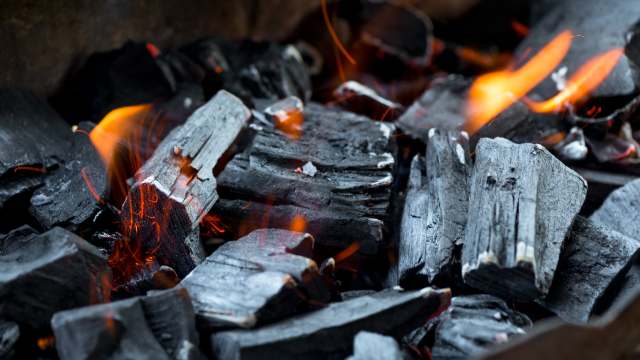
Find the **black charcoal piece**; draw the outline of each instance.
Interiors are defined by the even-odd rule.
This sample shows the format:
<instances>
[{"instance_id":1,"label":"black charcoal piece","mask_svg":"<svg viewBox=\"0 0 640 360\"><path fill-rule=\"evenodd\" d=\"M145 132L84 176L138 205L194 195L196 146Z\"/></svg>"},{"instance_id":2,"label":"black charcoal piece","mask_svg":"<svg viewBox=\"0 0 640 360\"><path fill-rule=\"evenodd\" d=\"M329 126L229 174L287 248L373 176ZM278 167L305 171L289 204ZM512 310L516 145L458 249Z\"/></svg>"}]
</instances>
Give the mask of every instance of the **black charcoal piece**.
<instances>
[{"instance_id":1,"label":"black charcoal piece","mask_svg":"<svg viewBox=\"0 0 640 360\"><path fill-rule=\"evenodd\" d=\"M176 286L179 282L179 278L173 269L167 266L160 266L155 263L152 263L143 267L124 282L113 289L111 293L111 300L117 300L142 295L146 295L149 291L170 289Z\"/></svg>"},{"instance_id":2,"label":"black charcoal piece","mask_svg":"<svg viewBox=\"0 0 640 360\"><path fill-rule=\"evenodd\" d=\"M435 343L431 349L432 359L447 360L466 359L470 356L477 356L493 345L506 342L514 335L523 333L531 328L531 322L527 316L509 308L503 300L488 294L453 297L451 305L440 317L438 325L435 329Z\"/></svg>"},{"instance_id":3,"label":"black charcoal piece","mask_svg":"<svg viewBox=\"0 0 640 360\"><path fill-rule=\"evenodd\" d=\"M276 129L265 128L259 131L250 147L244 152L235 156L218 176L218 189L222 198L214 208L214 212L225 218L231 218L229 225L236 230L242 225L251 229L264 227L290 229L292 221L297 217L304 217L307 232L311 233L319 244L344 248L358 240L361 253L375 254L382 239L384 224L394 179L395 160L392 154L395 150L395 141L391 136L396 128L391 124L372 121L368 118L345 112L328 111L315 104L305 106L305 118L302 135L298 141L292 141L283 133ZM318 170L313 177L296 170L309 162Z\"/></svg>"},{"instance_id":4,"label":"black charcoal piece","mask_svg":"<svg viewBox=\"0 0 640 360\"><path fill-rule=\"evenodd\" d=\"M545 16L532 27L529 35L519 44L514 53L514 58L518 59L525 52L535 54L565 29L570 29L573 34L581 36L573 39L570 50L558 66L558 70L566 67L565 73L567 77L571 76L578 68L592 58L616 47L627 47L627 51L622 56L613 70L606 78L603 83L594 90L592 97L612 97L630 95L636 92L640 82L640 78L636 75L635 70L640 62L640 58L634 56L640 49L640 45L631 41L635 32L637 40L638 23L640 19L640 11L635 0L616 0L604 2L593 0L577 2L570 0L561 0L547 12ZM549 76L533 89L533 93L538 93L545 98L549 98L557 94L562 87L562 81L554 81L558 76ZM592 39L593 43L587 40Z\"/></svg>"},{"instance_id":5,"label":"black charcoal piece","mask_svg":"<svg viewBox=\"0 0 640 360\"><path fill-rule=\"evenodd\" d=\"M28 225L24 225L4 235L0 234L0 256L3 256L18 250L26 245L34 238L40 234L35 230Z\"/></svg>"},{"instance_id":6,"label":"black charcoal piece","mask_svg":"<svg viewBox=\"0 0 640 360\"><path fill-rule=\"evenodd\" d=\"M354 337L353 344L354 354L345 360L377 360L394 359L399 360L403 358L403 355L400 349L397 341L393 338L366 331L361 331Z\"/></svg>"},{"instance_id":7,"label":"black charcoal piece","mask_svg":"<svg viewBox=\"0 0 640 360\"><path fill-rule=\"evenodd\" d=\"M20 330L18 324L8 320L4 319L0 319L0 359L11 359L15 353L14 346L18 340L20 336Z\"/></svg>"},{"instance_id":8,"label":"black charcoal piece","mask_svg":"<svg viewBox=\"0 0 640 360\"><path fill-rule=\"evenodd\" d=\"M86 307L56 313L50 322L56 338L56 348L62 359L173 359L177 360L188 359L200 359L198 349L199 337L195 327L195 317L189 297L185 290L166 290L149 297L137 297L105 304Z\"/></svg>"},{"instance_id":9,"label":"black charcoal piece","mask_svg":"<svg viewBox=\"0 0 640 360\"><path fill-rule=\"evenodd\" d=\"M349 301L334 303L323 309L301 315L253 330L235 330L220 332L212 335L211 342L214 355L221 359L245 360L254 359L311 359L344 358L353 353L352 339L360 331L367 330L398 339L425 322L429 318L438 314L448 306L450 301L449 289L437 290L426 288L421 290L401 293L394 291L383 292L375 295L361 297Z\"/></svg>"},{"instance_id":10,"label":"black charcoal piece","mask_svg":"<svg viewBox=\"0 0 640 360\"><path fill-rule=\"evenodd\" d=\"M20 249L0 257L0 289L1 297L0 316L26 323L35 328L47 325L55 312L91 304L103 303L108 297L111 285L111 271L108 266L107 259L97 248L75 235L61 228L56 228L36 237Z\"/></svg>"},{"instance_id":11,"label":"black charcoal piece","mask_svg":"<svg viewBox=\"0 0 640 360\"><path fill-rule=\"evenodd\" d=\"M563 247L551 288L545 298L536 300L540 304L566 321L581 324L586 323L591 314L598 313L609 300L612 294L621 283L640 253L640 242L585 218L581 216L577 216L572 227L571 232Z\"/></svg>"},{"instance_id":12,"label":"black charcoal piece","mask_svg":"<svg viewBox=\"0 0 640 360\"><path fill-rule=\"evenodd\" d=\"M234 96L225 91L220 91L217 95L193 114L184 125L176 129L159 145L154 154L136 174L137 181L131 189L123 205L122 214L124 229L134 241L139 241L148 256L155 256L163 263L173 268L181 279L205 258L204 249L199 239L199 222L207 214L218 198L213 170L217 162L237 137L250 115L250 111Z\"/></svg>"},{"instance_id":13,"label":"black charcoal piece","mask_svg":"<svg viewBox=\"0 0 640 360\"><path fill-rule=\"evenodd\" d=\"M336 98L335 102L337 102L344 108L352 112L363 115L375 120L394 121L403 113L405 109L402 105L386 99L379 95L372 89L354 81L348 81L342 84L333 92L333 96Z\"/></svg>"},{"instance_id":14,"label":"black charcoal piece","mask_svg":"<svg viewBox=\"0 0 640 360\"><path fill-rule=\"evenodd\" d=\"M90 227L91 223L95 221L99 213L105 209L105 204L109 199L109 193L110 189L106 166L92 143L88 134L96 125L87 121L79 124L78 129L73 137L73 144L66 156L64 164L47 178L44 186L36 190L30 201L31 205L30 211L39 222L43 229L47 230L59 226L75 232L81 227Z\"/></svg>"},{"instance_id":15,"label":"black charcoal piece","mask_svg":"<svg viewBox=\"0 0 640 360\"><path fill-rule=\"evenodd\" d=\"M465 235L469 202L469 183L473 167L468 146L468 139L458 131L430 130L425 157L418 155L412 161L400 233L398 261L399 281L416 280L429 284L433 282L436 276L448 276L455 264L460 262L460 254Z\"/></svg>"},{"instance_id":16,"label":"black charcoal piece","mask_svg":"<svg viewBox=\"0 0 640 360\"><path fill-rule=\"evenodd\" d=\"M640 320L640 290L636 292L622 302L619 307L612 309L587 325L569 324L558 318L544 320L529 333L496 348L477 358L484 360L510 360L514 359L529 360L571 360L594 359L632 359L637 353L637 346L640 341L640 328L638 324Z\"/></svg>"},{"instance_id":17,"label":"black charcoal piece","mask_svg":"<svg viewBox=\"0 0 640 360\"><path fill-rule=\"evenodd\" d=\"M364 296L376 294L376 290L350 290L352 291L347 291L340 293L340 296L342 301L346 301L358 298Z\"/></svg>"},{"instance_id":18,"label":"black charcoal piece","mask_svg":"<svg viewBox=\"0 0 640 360\"><path fill-rule=\"evenodd\" d=\"M301 233L275 229L260 229L236 241L228 242L219 248L183 280L178 286L189 290L199 322L198 326L204 328L228 327L226 328L242 327L249 328L290 315L304 300L326 302L330 300L329 286L322 287L324 280L317 277L318 265L311 259L314 240L310 235Z\"/></svg>"},{"instance_id":19,"label":"black charcoal piece","mask_svg":"<svg viewBox=\"0 0 640 360\"><path fill-rule=\"evenodd\" d=\"M640 202L637 200L640 199L640 179L637 179L612 192L606 199L600 208L593 213L590 217L591 220L606 226L625 235L640 241Z\"/></svg>"},{"instance_id":20,"label":"black charcoal piece","mask_svg":"<svg viewBox=\"0 0 640 360\"><path fill-rule=\"evenodd\" d=\"M586 196L587 184L583 178L563 164L540 145L528 144L517 145L503 138L491 139L482 138L478 145L472 178L468 219L462 257L462 274L466 283L474 287L503 298L516 301L530 301L547 294L552 282L564 240Z\"/></svg>"}]
</instances>

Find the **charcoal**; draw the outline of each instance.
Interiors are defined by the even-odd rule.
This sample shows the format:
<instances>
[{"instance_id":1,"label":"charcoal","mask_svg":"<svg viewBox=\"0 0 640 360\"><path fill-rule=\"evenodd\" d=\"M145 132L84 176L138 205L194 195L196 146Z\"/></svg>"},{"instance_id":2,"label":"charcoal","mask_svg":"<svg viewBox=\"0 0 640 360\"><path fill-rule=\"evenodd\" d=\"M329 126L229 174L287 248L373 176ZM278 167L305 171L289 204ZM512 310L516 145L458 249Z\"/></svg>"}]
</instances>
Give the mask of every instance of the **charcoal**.
<instances>
[{"instance_id":1,"label":"charcoal","mask_svg":"<svg viewBox=\"0 0 640 360\"><path fill-rule=\"evenodd\" d=\"M400 233L398 261L399 281L420 280L428 284L433 282L436 276L449 277L453 266L458 263L465 234L469 201L469 180L473 169L466 135L456 131L444 131L432 129L424 158L417 155L412 162Z\"/></svg>"},{"instance_id":2,"label":"charcoal","mask_svg":"<svg viewBox=\"0 0 640 360\"><path fill-rule=\"evenodd\" d=\"M517 145L505 139L485 139L480 140L477 150L469 203L469 214L462 256L462 273L465 283L493 295L516 301L529 301L548 294L565 237L586 196L587 184L583 178L564 165L540 145L528 144Z\"/></svg>"},{"instance_id":3,"label":"charcoal","mask_svg":"<svg viewBox=\"0 0 640 360\"><path fill-rule=\"evenodd\" d=\"M640 320L640 292L636 292L622 302L619 307L610 310L601 317L585 325L569 324L557 318L545 320L541 325L529 333L504 345L491 350L477 359L485 360L505 360L509 359L536 360L542 359L551 360L610 359L632 359L637 353L637 345L640 341L640 329L637 325Z\"/></svg>"},{"instance_id":4,"label":"charcoal","mask_svg":"<svg viewBox=\"0 0 640 360\"><path fill-rule=\"evenodd\" d=\"M295 96L306 102L311 98L311 82L309 74L298 50L292 45L283 46L268 42L250 39L234 40L214 37L202 40L188 45L181 49L185 53L194 61L206 69L207 75L203 82L206 95L210 96L222 89L229 91L244 101L247 106L254 107L255 101L261 99L276 100L290 96Z\"/></svg>"},{"instance_id":5,"label":"charcoal","mask_svg":"<svg viewBox=\"0 0 640 360\"><path fill-rule=\"evenodd\" d=\"M352 339L361 330L371 331L398 339L427 320L430 316L435 316L449 305L450 295L449 289L437 290L426 288L421 290L399 293L392 290L343 302L333 303L323 309L291 318L253 330L234 330L219 332L212 335L211 342L214 355L220 359L263 359L267 358L278 359L343 359L353 353Z\"/></svg>"},{"instance_id":6,"label":"charcoal","mask_svg":"<svg viewBox=\"0 0 640 360\"><path fill-rule=\"evenodd\" d=\"M64 165L47 177L45 185L37 190L31 198L31 206L30 211L39 222L43 229L48 230L56 226L62 227L74 232L79 230L81 226L86 227L96 220L97 215L105 209L105 204L108 200L110 188L106 165L102 160L87 134L94 128L95 124L88 122L79 123L78 130L73 137L73 144L66 156Z\"/></svg>"},{"instance_id":7,"label":"charcoal","mask_svg":"<svg viewBox=\"0 0 640 360\"><path fill-rule=\"evenodd\" d=\"M396 359L402 359L403 355L397 342L394 338L366 331L361 331L354 337L353 344L354 354L346 359L349 360L373 360Z\"/></svg>"},{"instance_id":8,"label":"charcoal","mask_svg":"<svg viewBox=\"0 0 640 360\"><path fill-rule=\"evenodd\" d=\"M234 156L217 178L221 198L214 208L214 212L222 217L231 219L228 224L234 229L240 229L240 225L252 229L264 227L290 229L292 220L298 217L304 217L307 232L313 234L318 244L344 248L358 240L362 254L375 254L382 237L384 222L389 205L395 160L392 154L395 144L392 134L394 128L392 124L374 122L364 117L346 112L337 112L325 110L314 104L305 106L303 131L299 141L292 141L278 129L265 128L258 132L252 144L244 152ZM312 177L296 169L310 162L318 171Z\"/></svg>"},{"instance_id":9,"label":"charcoal","mask_svg":"<svg viewBox=\"0 0 640 360\"><path fill-rule=\"evenodd\" d=\"M340 296L342 301L346 301L358 298L363 296L372 295L376 293L376 291L372 290L350 290L352 291L347 291L340 293Z\"/></svg>"},{"instance_id":10,"label":"charcoal","mask_svg":"<svg viewBox=\"0 0 640 360\"><path fill-rule=\"evenodd\" d=\"M117 300L147 294L151 291L169 289L175 287L179 282L179 278L173 269L165 265L161 266L155 263L153 263L144 267L137 272L123 283L113 288L111 295L111 300Z\"/></svg>"},{"instance_id":11,"label":"charcoal","mask_svg":"<svg viewBox=\"0 0 640 360\"><path fill-rule=\"evenodd\" d=\"M590 315L599 312L611 296L613 291L620 285L632 265L640 254L640 241L632 239L608 228L583 217L577 216L572 227L570 235L565 242L551 287L546 297L536 301L568 322L581 324L586 323Z\"/></svg>"},{"instance_id":12,"label":"charcoal","mask_svg":"<svg viewBox=\"0 0 640 360\"><path fill-rule=\"evenodd\" d=\"M608 308L611 309L617 308L623 304L625 300L633 294L640 289L640 273L637 272L631 273L631 270L625 277L608 305Z\"/></svg>"},{"instance_id":13,"label":"charcoal","mask_svg":"<svg viewBox=\"0 0 640 360\"><path fill-rule=\"evenodd\" d=\"M149 256L155 256L164 264L172 267L180 278L184 277L204 259L204 249L199 239L199 222L206 215L218 198L213 170L217 162L237 137L250 115L249 111L236 97L222 90L205 105L197 110L184 125L174 130L159 146L154 154L136 174L137 182L130 190L122 209L123 226L135 241L139 241Z\"/></svg>"},{"instance_id":14,"label":"charcoal","mask_svg":"<svg viewBox=\"0 0 640 360\"><path fill-rule=\"evenodd\" d=\"M20 336L20 330L18 324L8 320L4 319L0 319L0 359L11 359L15 353L14 346L18 340Z\"/></svg>"},{"instance_id":15,"label":"charcoal","mask_svg":"<svg viewBox=\"0 0 640 360\"><path fill-rule=\"evenodd\" d=\"M584 216L591 216L596 210L600 208L609 195L614 191L634 180L639 178L633 175L614 173L572 166L571 168L584 178L588 183L587 195L584 203L581 209L580 214ZM619 228L614 227L608 223L603 224L617 231L622 232Z\"/></svg>"},{"instance_id":16,"label":"charcoal","mask_svg":"<svg viewBox=\"0 0 640 360\"><path fill-rule=\"evenodd\" d=\"M152 296L135 298L59 312L54 315L51 323L56 339L56 347L62 359L93 359L98 357L104 359L198 359L199 352L198 348L199 336L195 328L195 317L189 297L185 290L167 290Z\"/></svg>"},{"instance_id":17,"label":"charcoal","mask_svg":"<svg viewBox=\"0 0 640 360\"><path fill-rule=\"evenodd\" d=\"M261 229L253 232L245 237L233 242L228 242L221 246L180 283L180 287L187 289L192 297L200 328L225 328L242 327L249 328L290 315L302 302L304 298L313 301L325 302L331 299L328 287L322 288L323 283L317 283L315 278L318 270L317 264L311 259L314 240L309 234L273 229Z\"/></svg>"},{"instance_id":18,"label":"charcoal","mask_svg":"<svg viewBox=\"0 0 640 360\"><path fill-rule=\"evenodd\" d=\"M634 75L639 59L634 56L640 49L632 40L632 35L637 33L637 25L640 20L640 10L634 0L617 0L605 2L594 0L578 2L567 0L562 0L531 28L530 34L519 44L514 53L514 58L520 58L524 52L534 54L565 29L569 29L575 34L579 34L585 38L574 38L569 51L559 65L557 69L567 68L566 73L571 75L581 66L592 58L616 47L627 47L627 51L622 56L613 70L599 87L592 93L592 97L613 97L634 94L640 84L640 78ZM556 95L561 90L561 85L549 76L532 90L546 98Z\"/></svg>"},{"instance_id":19,"label":"charcoal","mask_svg":"<svg viewBox=\"0 0 640 360\"><path fill-rule=\"evenodd\" d=\"M0 234L0 256L8 255L9 254L20 249L26 245L34 238L40 234L35 230L28 225L24 225L14 230L5 235Z\"/></svg>"},{"instance_id":20,"label":"charcoal","mask_svg":"<svg viewBox=\"0 0 640 360\"><path fill-rule=\"evenodd\" d=\"M597 161L601 163L611 162L624 159L629 157L633 154L634 158L636 153L636 145L622 139L618 136L611 134L607 134L605 138L602 141L594 139L587 138L586 142Z\"/></svg>"},{"instance_id":21,"label":"charcoal","mask_svg":"<svg viewBox=\"0 0 640 360\"><path fill-rule=\"evenodd\" d=\"M394 121L403 113L405 109L403 105L388 100L377 94L376 91L357 82L353 81L348 81L334 90L333 95L342 107L352 112L363 115L376 120Z\"/></svg>"},{"instance_id":22,"label":"charcoal","mask_svg":"<svg viewBox=\"0 0 640 360\"><path fill-rule=\"evenodd\" d=\"M111 283L111 272L108 266L107 259L97 248L75 235L61 228L57 227L34 238L20 249L0 257L0 285L2 294L0 316L13 320L23 322L35 328L47 325L55 312L85 305L101 303L108 299Z\"/></svg>"},{"instance_id":23,"label":"charcoal","mask_svg":"<svg viewBox=\"0 0 640 360\"><path fill-rule=\"evenodd\" d=\"M590 219L597 222L636 240L640 240L640 223L636 220L640 214L640 204L637 200L640 195L640 179L636 179L619 188L611 193L606 199L600 208L591 215Z\"/></svg>"},{"instance_id":24,"label":"charcoal","mask_svg":"<svg viewBox=\"0 0 640 360\"><path fill-rule=\"evenodd\" d=\"M523 334L531 328L531 322L527 316L509 308L502 299L485 294L456 297L452 298L452 306L439 318L439 322L435 331L435 343L431 349L432 359L466 359L470 356L477 356L493 345L509 341L510 337L519 334Z\"/></svg>"},{"instance_id":25,"label":"charcoal","mask_svg":"<svg viewBox=\"0 0 640 360\"><path fill-rule=\"evenodd\" d=\"M466 117L464 112L466 97L472 81L468 78L458 75L451 75L437 81L416 100L396 122L399 132L427 143L430 129L435 128L445 130L459 130L464 128ZM490 122L482 127L472 135L469 141L469 146L472 151L476 148L477 141L484 137L503 137L518 143L531 142L537 139L540 135L540 131L534 117L526 106L522 102L518 101L500 113Z\"/></svg>"}]
</instances>

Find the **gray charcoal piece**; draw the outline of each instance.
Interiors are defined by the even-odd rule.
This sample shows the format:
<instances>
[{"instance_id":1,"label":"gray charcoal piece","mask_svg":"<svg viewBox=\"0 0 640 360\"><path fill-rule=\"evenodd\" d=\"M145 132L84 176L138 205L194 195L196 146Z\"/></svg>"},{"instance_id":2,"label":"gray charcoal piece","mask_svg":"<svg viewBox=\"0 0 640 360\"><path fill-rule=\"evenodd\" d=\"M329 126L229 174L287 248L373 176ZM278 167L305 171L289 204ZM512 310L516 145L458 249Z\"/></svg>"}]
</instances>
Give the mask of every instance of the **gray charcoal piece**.
<instances>
[{"instance_id":1,"label":"gray charcoal piece","mask_svg":"<svg viewBox=\"0 0 640 360\"><path fill-rule=\"evenodd\" d=\"M400 281L419 278L430 284L437 275L446 276L454 264L459 262L459 256L465 236L465 229L467 222L470 177L473 169L466 134L455 131L444 131L431 129L425 157L417 155L412 161L400 232L398 270Z\"/></svg>"},{"instance_id":2,"label":"gray charcoal piece","mask_svg":"<svg viewBox=\"0 0 640 360\"><path fill-rule=\"evenodd\" d=\"M363 115L376 120L394 121L405 111L405 106L386 99L381 96L374 90L355 81L347 81L333 91L333 95L342 107L352 112Z\"/></svg>"},{"instance_id":3,"label":"gray charcoal piece","mask_svg":"<svg viewBox=\"0 0 640 360\"><path fill-rule=\"evenodd\" d=\"M340 297L342 301L346 301L358 298L363 296L372 295L378 293L374 290L352 290L350 291L340 292Z\"/></svg>"},{"instance_id":4,"label":"gray charcoal piece","mask_svg":"<svg viewBox=\"0 0 640 360\"><path fill-rule=\"evenodd\" d=\"M359 252L374 254L382 238L384 223L394 182L395 158L395 142L392 136L395 130L393 124L375 122L365 117L346 112L336 112L323 109L317 103L305 106L305 119L301 138L294 142L277 129L264 129L258 132L251 146L245 151L235 156L218 176L219 190L223 199L214 209L215 214L233 219L228 225L238 229L241 223L253 229L265 227L265 208L270 212L268 228L290 229L291 221L298 214L306 218L307 226L306 231L312 234L319 244L345 248L357 240L360 244ZM317 170L313 177L295 170L311 161Z\"/></svg>"},{"instance_id":5,"label":"gray charcoal piece","mask_svg":"<svg viewBox=\"0 0 640 360\"><path fill-rule=\"evenodd\" d=\"M97 248L69 231L57 227L34 238L27 244L18 250L0 257L0 311L0 315L9 319L26 323L35 328L46 326L55 312L87 305L102 303L107 299L110 291L112 278L107 259Z\"/></svg>"},{"instance_id":6,"label":"gray charcoal piece","mask_svg":"<svg viewBox=\"0 0 640 360\"><path fill-rule=\"evenodd\" d=\"M24 225L13 230L7 234L0 234L0 256L8 255L8 254L20 249L26 245L34 238L40 234L28 225Z\"/></svg>"},{"instance_id":7,"label":"gray charcoal piece","mask_svg":"<svg viewBox=\"0 0 640 360\"><path fill-rule=\"evenodd\" d=\"M431 349L432 359L463 360L472 356L476 356L486 351L491 346L509 341L510 337L523 333L531 328L532 324L527 316L509 308L503 300L489 295L484 294L456 297L452 298L452 305L441 315L435 328L435 343Z\"/></svg>"},{"instance_id":8,"label":"gray charcoal piece","mask_svg":"<svg viewBox=\"0 0 640 360\"><path fill-rule=\"evenodd\" d=\"M587 184L583 178L563 164L540 145L528 144L517 145L503 138L492 139L482 138L478 145L472 178L468 220L462 256L462 273L465 283L491 294L513 301L529 301L547 295L552 282L564 240L586 196Z\"/></svg>"},{"instance_id":9,"label":"gray charcoal piece","mask_svg":"<svg viewBox=\"0 0 640 360\"><path fill-rule=\"evenodd\" d=\"M400 360L403 358L403 354L397 342L394 338L366 331L361 331L354 337L353 344L354 354L346 359L349 360L384 360L393 359Z\"/></svg>"},{"instance_id":10,"label":"gray charcoal piece","mask_svg":"<svg viewBox=\"0 0 640 360\"><path fill-rule=\"evenodd\" d=\"M56 348L62 359L173 359L177 360L188 359L197 359L200 353L198 349L199 337L195 327L195 315L188 294L185 290L171 289L146 297L137 297L101 305L90 306L56 313L51 323L56 339Z\"/></svg>"},{"instance_id":11,"label":"gray charcoal piece","mask_svg":"<svg viewBox=\"0 0 640 360\"><path fill-rule=\"evenodd\" d=\"M402 292L390 291L342 302L333 303L323 309L291 318L253 330L234 330L219 332L212 335L211 341L213 353L217 359L226 360L274 359L343 359L353 353L352 339L359 331L366 330L398 339L425 322L429 318L438 314L450 305L450 293L449 289L439 290L426 288L421 290Z\"/></svg>"},{"instance_id":12,"label":"gray charcoal piece","mask_svg":"<svg viewBox=\"0 0 640 360\"><path fill-rule=\"evenodd\" d=\"M25 196L29 196L29 192L35 191L38 188L45 184L46 174L36 171L25 169L15 173L14 176L7 177L0 180L0 210L4 209L4 205L9 200L21 195Z\"/></svg>"},{"instance_id":13,"label":"gray charcoal piece","mask_svg":"<svg viewBox=\"0 0 640 360\"><path fill-rule=\"evenodd\" d=\"M90 122L83 122L78 125L78 130L73 136L73 145L65 157L64 163L55 171L46 177L45 185L37 190L30 199L31 205L30 212L39 222L43 229L48 230L56 226L62 227L74 232L78 230L81 225L91 223L99 212L105 208L105 203L109 200L110 188L107 169L100 156L87 134L96 126Z\"/></svg>"},{"instance_id":14,"label":"gray charcoal piece","mask_svg":"<svg viewBox=\"0 0 640 360\"><path fill-rule=\"evenodd\" d=\"M636 70L640 60L640 36L638 36L638 24L640 20L640 8L635 0L615 0L603 2L596 0L581 1L563 0L556 3L531 29L530 33L518 46L514 52L514 59L519 58L525 52L535 54L565 29L570 29L574 35L582 35L574 38L569 51L555 70L558 75L560 69L566 68L565 79L569 77L581 66L592 58L616 47L626 47L626 50L611 73L607 76L603 83L596 88L590 96L597 98L622 96L636 94L640 79ZM559 76L549 76L531 91L547 99L559 93L561 81L554 81Z\"/></svg>"},{"instance_id":15,"label":"gray charcoal piece","mask_svg":"<svg viewBox=\"0 0 640 360\"><path fill-rule=\"evenodd\" d=\"M317 276L318 266L312 259L313 238L308 234L276 229L259 229L236 241L227 242L219 248L181 282L179 286L188 290L191 296L198 319L198 326L202 328L233 328L240 327L249 328L290 315L306 299L324 303L330 301L330 291L324 280Z\"/></svg>"},{"instance_id":16,"label":"gray charcoal piece","mask_svg":"<svg viewBox=\"0 0 640 360\"><path fill-rule=\"evenodd\" d=\"M640 178L628 183L622 187L615 190L608 196L600 208L591 215L590 219L632 238L640 241Z\"/></svg>"},{"instance_id":17,"label":"gray charcoal piece","mask_svg":"<svg viewBox=\"0 0 640 360\"><path fill-rule=\"evenodd\" d=\"M577 216L572 227L570 235L565 242L550 290L545 298L536 300L540 304L566 321L581 324L586 323L590 315L600 311L620 284L640 253L640 241L635 240L581 216Z\"/></svg>"},{"instance_id":18,"label":"gray charcoal piece","mask_svg":"<svg viewBox=\"0 0 640 360\"><path fill-rule=\"evenodd\" d=\"M0 359L11 359L15 352L14 346L17 342L20 336L20 331L19 326L17 323L4 319L0 319Z\"/></svg>"},{"instance_id":19,"label":"gray charcoal piece","mask_svg":"<svg viewBox=\"0 0 640 360\"><path fill-rule=\"evenodd\" d=\"M158 147L152 156L136 174L137 181L130 191L122 209L123 225L128 234L136 241L140 241L147 254L161 259L174 269L180 278L184 277L204 259L204 249L199 239L199 222L210 210L218 198L213 169L220 158L235 140L250 117L250 112L239 99L225 91L220 91L207 103L194 112L182 126L173 130Z\"/></svg>"}]
</instances>

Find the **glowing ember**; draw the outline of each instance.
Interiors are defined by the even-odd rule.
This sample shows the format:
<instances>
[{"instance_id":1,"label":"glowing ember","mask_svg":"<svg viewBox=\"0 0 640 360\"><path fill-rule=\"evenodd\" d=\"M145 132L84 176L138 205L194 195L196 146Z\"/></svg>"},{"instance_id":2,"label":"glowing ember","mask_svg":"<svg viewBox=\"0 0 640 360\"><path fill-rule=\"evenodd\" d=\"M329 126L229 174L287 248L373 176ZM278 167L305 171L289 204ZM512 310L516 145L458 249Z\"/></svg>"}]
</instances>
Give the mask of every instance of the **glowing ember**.
<instances>
[{"instance_id":1,"label":"glowing ember","mask_svg":"<svg viewBox=\"0 0 640 360\"><path fill-rule=\"evenodd\" d=\"M303 232L306 230L307 222L305 216L301 214L296 214L291 224L290 229L292 231L299 232Z\"/></svg>"},{"instance_id":2,"label":"glowing ember","mask_svg":"<svg viewBox=\"0 0 640 360\"><path fill-rule=\"evenodd\" d=\"M16 167L13 172L17 172L19 170L24 170L35 171L45 173L47 172L47 170L43 168L29 167L23 166L19 166L21 167Z\"/></svg>"},{"instance_id":3,"label":"glowing ember","mask_svg":"<svg viewBox=\"0 0 640 360\"><path fill-rule=\"evenodd\" d=\"M46 348L54 345L55 343L55 338L53 334L46 337L40 338L39 338L37 342L39 348L42 350L46 349Z\"/></svg>"}]
</instances>

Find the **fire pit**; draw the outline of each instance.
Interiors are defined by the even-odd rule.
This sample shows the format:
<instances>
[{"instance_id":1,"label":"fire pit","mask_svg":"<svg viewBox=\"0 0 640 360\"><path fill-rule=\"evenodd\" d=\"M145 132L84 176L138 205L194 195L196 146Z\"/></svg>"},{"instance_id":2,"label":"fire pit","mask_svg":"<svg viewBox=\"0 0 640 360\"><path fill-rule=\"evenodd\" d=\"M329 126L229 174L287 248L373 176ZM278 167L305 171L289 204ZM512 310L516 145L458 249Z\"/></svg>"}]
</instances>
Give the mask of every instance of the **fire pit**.
<instances>
[{"instance_id":1,"label":"fire pit","mask_svg":"<svg viewBox=\"0 0 640 360\"><path fill-rule=\"evenodd\" d=\"M595 1L407 1L359 0L194 2L125 3L5 5L2 39L14 39L6 55L0 100L0 359L514 359L638 358L640 341L640 108L640 7L633 0ZM64 16L83 22L55 27ZM33 34L52 30L48 44ZM31 57L36 47L42 47L44 57Z\"/></svg>"}]
</instances>

